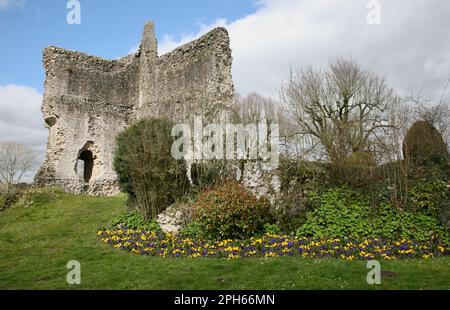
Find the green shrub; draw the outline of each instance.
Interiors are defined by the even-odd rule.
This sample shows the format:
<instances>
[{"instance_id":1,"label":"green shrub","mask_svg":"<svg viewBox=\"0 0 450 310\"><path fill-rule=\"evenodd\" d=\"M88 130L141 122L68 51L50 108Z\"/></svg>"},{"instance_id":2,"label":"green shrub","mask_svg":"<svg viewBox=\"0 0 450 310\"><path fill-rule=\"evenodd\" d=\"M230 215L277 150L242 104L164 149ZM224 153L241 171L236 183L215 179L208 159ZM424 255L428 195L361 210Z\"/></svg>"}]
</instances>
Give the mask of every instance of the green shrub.
<instances>
[{"instance_id":1,"label":"green shrub","mask_svg":"<svg viewBox=\"0 0 450 310\"><path fill-rule=\"evenodd\" d=\"M110 225L114 228L125 229L134 229L150 231L158 232L162 231L159 225L155 219L148 220L140 213L136 211L130 211L121 214L118 217L111 221Z\"/></svg>"},{"instance_id":2,"label":"green shrub","mask_svg":"<svg viewBox=\"0 0 450 310\"><path fill-rule=\"evenodd\" d=\"M275 224L271 224L267 223L265 224L264 225L264 232L267 234L279 234L281 233L281 229Z\"/></svg>"},{"instance_id":3,"label":"green shrub","mask_svg":"<svg viewBox=\"0 0 450 310\"><path fill-rule=\"evenodd\" d=\"M201 224L195 221L193 221L186 226L182 229L180 230L179 235L184 238L189 238L199 240L203 239L206 235L204 229Z\"/></svg>"},{"instance_id":4,"label":"green shrub","mask_svg":"<svg viewBox=\"0 0 450 310\"><path fill-rule=\"evenodd\" d=\"M243 239L254 235L263 231L263 226L268 217L269 211L269 202L265 199L258 199L241 185L234 182L228 182L211 190L203 192L196 201L194 205L194 219L202 225L210 238L217 239Z\"/></svg>"},{"instance_id":5,"label":"green shrub","mask_svg":"<svg viewBox=\"0 0 450 310\"><path fill-rule=\"evenodd\" d=\"M443 181L428 181L426 180L419 183L410 189L410 196L412 203L414 211L421 211L433 216L438 217L445 205L448 205L449 201L447 186L447 183Z\"/></svg>"},{"instance_id":6,"label":"green shrub","mask_svg":"<svg viewBox=\"0 0 450 310\"><path fill-rule=\"evenodd\" d=\"M372 221L372 237L376 236L381 238L393 240L410 239L421 242L434 241L439 241L444 243L448 243L448 235L440 224L437 218L423 214L416 214L406 211L397 209L388 204L383 204L378 209L375 216Z\"/></svg>"},{"instance_id":7,"label":"green shrub","mask_svg":"<svg viewBox=\"0 0 450 310\"><path fill-rule=\"evenodd\" d=\"M438 130L428 122L424 121L418 121L408 130L403 145L403 152L404 158L409 160L409 161L420 165L434 163L442 163L448 160L449 156L447 146Z\"/></svg>"},{"instance_id":8,"label":"green shrub","mask_svg":"<svg viewBox=\"0 0 450 310\"><path fill-rule=\"evenodd\" d=\"M398 240L402 238L409 238L417 241L440 240L448 240L448 236L436 218L423 214L416 214L392 207L390 204L382 204L378 209L370 209L368 198L347 188L336 188L330 190L321 196L317 201L318 205L312 212L308 214L306 223L298 229L297 234L304 236L308 236L320 238L346 238L358 240L373 238L381 238L391 240Z\"/></svg>"},{"instance_id":9,"label":"green shrub","mask_svg":"<svg viewBox=\"0 0 450 310\"><path fill-rule=\"evenodd\" d=\"M336 238L348 238L357 239L367 237L371 232L371 228L367 218L370 212L368 201L361 195L346 188L334 188L321 195L314 203L318 205L312 212L308 213L306 223L298 229L298 234L306 236Z\"/></svg>"},{"instance_id":10,"label":"green shrub","mask_svg":"<svg viewBox=\"0 0 450 310\"><path fill-rule=\"evenodd\" d=\"M410 189L409 193L413 211L418 211L439 218L444 227L450 232L450 191L447 187L447 182L437 180L431 181L423 180Z\"/></svg>"},{"instance_id":11,"label":"green shrub","mask_svg":"<svg viewBox=\"0 0 450 310\"><path fill-rule=\"evenodd\" d=\"M128 195L130 204L135 207L147 218L153 218L174 202L179 197L183 196L189 188L189 184L183 162L175 160L171 154L171 149L174 139L171 135L172 124L169 120L152 118L139 121L117 136L117 147L114 160L114 166L117 173L119 182L122 188Z\"/></svg>"}]
</instances>

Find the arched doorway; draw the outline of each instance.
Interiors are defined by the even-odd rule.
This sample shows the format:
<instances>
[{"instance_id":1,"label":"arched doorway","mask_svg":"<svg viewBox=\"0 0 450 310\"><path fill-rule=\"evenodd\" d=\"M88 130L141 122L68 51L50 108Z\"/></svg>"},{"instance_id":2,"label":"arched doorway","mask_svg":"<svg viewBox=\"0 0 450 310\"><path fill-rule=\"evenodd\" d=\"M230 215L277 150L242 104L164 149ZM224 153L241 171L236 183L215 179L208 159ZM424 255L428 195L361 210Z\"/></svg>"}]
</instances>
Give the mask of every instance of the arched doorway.
<instances>
[{"instance_id":1,"label":"arched doorway","mask_svg":"<svg viewBox=\"0 0 450 310\"><path fill-rule=\"evenodd\" d=\"M92 176L92 172L94 163L94 160L92 151L88 150L83 150L80 154L78 160L84 161L83 162L83 177L85 182L89 182Z\"/></svg>"}]
</instances>

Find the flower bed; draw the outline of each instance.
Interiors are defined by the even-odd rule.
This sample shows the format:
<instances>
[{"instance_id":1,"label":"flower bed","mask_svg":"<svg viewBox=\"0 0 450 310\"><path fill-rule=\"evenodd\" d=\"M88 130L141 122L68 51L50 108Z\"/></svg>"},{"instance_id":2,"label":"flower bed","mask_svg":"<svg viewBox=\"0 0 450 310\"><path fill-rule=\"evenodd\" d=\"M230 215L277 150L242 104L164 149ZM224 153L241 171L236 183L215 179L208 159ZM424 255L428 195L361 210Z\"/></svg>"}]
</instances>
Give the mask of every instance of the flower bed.
<instances>
[{"instance_id":1,"label":"flower bed","mask_svg":"<svg viewBox=\"0 0 450 310\"><path fill-rule=\"evenodd\" d=\"M418 243L411 240L401 240L397 242L388 242L381 239L373 239L360 242L338 239L316 239L291 236L268 234L258 238L254 237L243 241L232 240L216 241L195 240L171 234L158 233L139 230L126 229L124 230L100 230L98 234L101 242L108 244L117 249L125 250L136 254L166 257L187 257L192 258L203 257L230 258L228 259L255 257L273 257L288 256L318 258L337 258L349 260L362 259L366 260L377 259L428 258L450 254L449 246L422 242Z\"/></svg>"}]
</instances>

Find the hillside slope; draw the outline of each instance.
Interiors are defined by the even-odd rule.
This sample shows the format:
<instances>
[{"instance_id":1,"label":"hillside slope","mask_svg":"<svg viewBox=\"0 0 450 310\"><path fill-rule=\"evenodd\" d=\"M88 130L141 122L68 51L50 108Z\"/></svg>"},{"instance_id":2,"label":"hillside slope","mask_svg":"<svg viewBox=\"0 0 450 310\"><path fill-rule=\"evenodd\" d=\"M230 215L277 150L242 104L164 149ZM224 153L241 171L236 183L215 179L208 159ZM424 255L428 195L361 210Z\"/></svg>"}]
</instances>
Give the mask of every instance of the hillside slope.
<instances>
[{"instance_id":1,"label":"hillside slope","mask_svg":"<svg viewBox=\"0 0 450 310\"><path fill-rule=\"evenodd\" d=\"M450 289L450 258L382 262L382 269L394 272L394 276L383 278L382 285L377 287L369 286L366 282L366 263L362 261L345 261L333 259L322 260L290 258L228 260L224 259L166 259L134 255L123 251L115 250L98 242L96 233L99 227L106 224L114 217L125 209L126 196L102 197L76 196L53 190L38 190L21 201L13 207L0 213L0 289L369 289L373 288L390 289ZM81 264L81 286L71 286L66 283L66 263L71 260L78 260Z\"/></svg>"}]
</instances>

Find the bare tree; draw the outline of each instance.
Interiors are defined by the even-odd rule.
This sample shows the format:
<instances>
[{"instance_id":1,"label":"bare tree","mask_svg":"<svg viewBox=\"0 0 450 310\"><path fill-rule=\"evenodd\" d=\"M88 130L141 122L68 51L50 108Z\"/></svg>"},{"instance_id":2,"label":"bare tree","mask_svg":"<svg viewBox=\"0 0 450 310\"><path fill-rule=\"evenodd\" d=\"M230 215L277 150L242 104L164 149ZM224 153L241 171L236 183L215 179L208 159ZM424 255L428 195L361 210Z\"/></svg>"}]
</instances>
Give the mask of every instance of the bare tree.
<instances>
[{"instance_id":1,"label":"bare tree","mask_svg":"<svg viewBox=\"0 0 450 310\"><path fill-rule=\"evenodd\" d=\"M394 162L403 158L402 148L403 142L407 132L414 122L414 107L410 102L403 100L399 100L393 102L390 106L388 112L389 122L392 126L385 130L379 142L380 144L378 157L381 162Z\"/></svg>"},{"instance_id":2,"label":"bare tree","mask_svg":"<svg viewBox=\"0 0 450 310\"><path fill-rule=\"evenodd\" d=\"M32 171L37 163L37 154L30 148L21 144L13 142L0 143L0 183L4 188L6 192L9 192L14 184L20 183L24 175Z\"/></svg>"},{"instance_id":3,"label":"bare tree","mask_svg":"<svg viewBox=\"0 0 450 310\"><path fill-rule=\"evenodd\" d=\"M235 102L233 108L233 116L235 120L243 124L249 124L251 123L256 124L264 118L270 123L274 122L278 123L281 117L277 102L274 99L265 97L255 92L243 97L238 94L235 97Z\"/></svg>"},{"instance_id":4,"label":"bare tree","mask_svg":"<svg viewBox=\"0 0 450 310\"><path fill-rule=\"evenodd\" d=\"M336 162L343 160L349 153L361 151L374 151L382 137L384 131L392 126L389 122L389 116L387 112L391 104L398 101L398 97L394 93L392 89L386 85L385 80L377 75L362 69L360 65L350 59L339 58L330 64L328 70L314 70L311 66L294 74L292 72L289 81L281 88L281 96L283 105L292 119L298 126L299 134L311 136L314 141L320 143L331 161Z\"/></svg>"},{"instance_id":5,"label":"bare tree","mask_svg":"<svg viewBox=\"0 0 450 310\"><path fill-rule=\"evenodd\" d=\"M446 84L439 101L438 102L428 99L424 98L421 93L423 89L415 96L410 96L405 99L411 102L415 105L415 119L421 121L426 121L435 127L441 134L444 140L448 144L446 145L450 144L450 107L449 102L444 100L446 92L448 88L450 83L450 78Z\"/></svg>"},{"instance_id":6,"label":"bare tree","mask_svg":"<svg viewBox=\"0 0 450 310\"><path fill-rule=\"evenodd\" d=\"M264 119L269 124L279 124L281 147L287 148L288 141L291 141L295 139L295 125L291 122L289 120L284 110L280 106L279 102L272 98L263 96L255 92L243 97L238 94L236 95L234 105L232 110L233 120L238 123L246 125L249 124L257 124Z\"/></svg>"}]
</instances>

